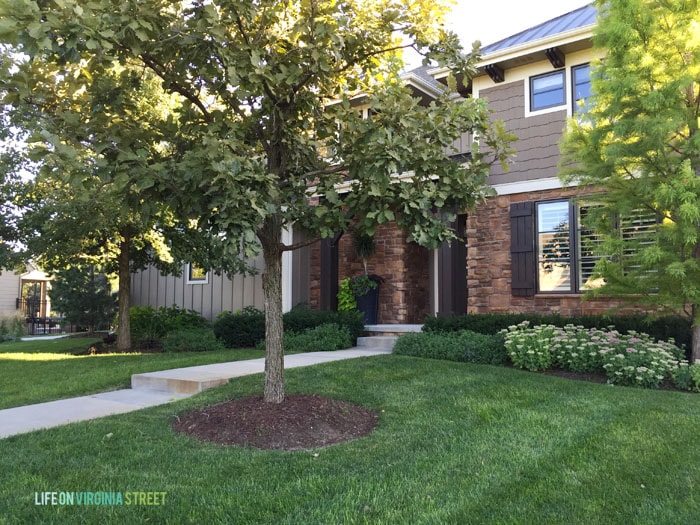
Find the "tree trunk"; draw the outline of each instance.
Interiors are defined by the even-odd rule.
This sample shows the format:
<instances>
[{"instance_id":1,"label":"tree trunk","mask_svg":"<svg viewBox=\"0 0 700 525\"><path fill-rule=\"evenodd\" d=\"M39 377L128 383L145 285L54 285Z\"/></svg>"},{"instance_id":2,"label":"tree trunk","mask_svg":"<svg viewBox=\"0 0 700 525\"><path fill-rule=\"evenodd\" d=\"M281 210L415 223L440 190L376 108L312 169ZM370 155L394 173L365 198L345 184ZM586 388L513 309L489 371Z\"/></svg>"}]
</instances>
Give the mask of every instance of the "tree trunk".
<instances>
[{"instance_id":1,"label":"tree trunk","mask_svg":"<svg viewBox=\"0 0 700 525\"><path fill-rule=\"evenodd\" d=\"M118 277L119 281L118 302L118 320L117 349L120 351L128 351L131 347L130 318L130 292L131 285L130 262L130 235L124 234L120 246L119 259L119 273Z\"/></svg>"},{"instance_id":2,"label":"tree trunk","mask_svg":"<svg viewBox=\"0 0 700 525\"><path fill-rule=\"evenodd\" d=\"M700 363L700 305L693 305L692 312L692 324L691 333L692 335L691 344L690 364Z\"/></svg>"},{"instance_id":3,"label":"tree trunk","mask_svg":"<svg viewBox=\"0 0 700 525\"><path fill-rule=\"evenodd\" d=\"M266 353L265 370L264 401L272 403L281 403L284 399L284 359L282 301L282 253L281 234L282 226L280 217L276 215L267 219L258 234L263 250L265 269L262 276L264 297Z\"/></svg>"}]
</instances>

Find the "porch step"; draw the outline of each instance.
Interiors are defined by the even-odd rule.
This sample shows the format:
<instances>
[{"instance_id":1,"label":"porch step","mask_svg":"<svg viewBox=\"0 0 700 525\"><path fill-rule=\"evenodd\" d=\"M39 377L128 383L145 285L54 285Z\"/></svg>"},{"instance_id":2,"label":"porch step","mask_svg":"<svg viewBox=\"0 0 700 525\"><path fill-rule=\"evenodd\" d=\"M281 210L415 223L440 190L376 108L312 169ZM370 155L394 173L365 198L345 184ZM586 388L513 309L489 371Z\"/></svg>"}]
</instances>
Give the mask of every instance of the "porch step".
<instances>
[{"instance_id":1,"label":"porch step","mask_svg":"<svg viewBox=\"0 0 700 525\"><path fill-rule=\"evenodd\" d=\"M409 333L422 332L423 324L379 324L375 325L366 325L364 330L374 336L377 335L382 335L386 336L391 335L399 335Z\"/></svg>"},{"instance_id":2,"label":"porch step","mask_svg":"<svg viewBox=\"0 0 700 525\"><path fill-rule=\"evenodd\" d=\"M357 346L361 348L381 349L392 350L399 336L369 336L367 337L358 337L357 342Z\"/></svg>"}]
</instances>

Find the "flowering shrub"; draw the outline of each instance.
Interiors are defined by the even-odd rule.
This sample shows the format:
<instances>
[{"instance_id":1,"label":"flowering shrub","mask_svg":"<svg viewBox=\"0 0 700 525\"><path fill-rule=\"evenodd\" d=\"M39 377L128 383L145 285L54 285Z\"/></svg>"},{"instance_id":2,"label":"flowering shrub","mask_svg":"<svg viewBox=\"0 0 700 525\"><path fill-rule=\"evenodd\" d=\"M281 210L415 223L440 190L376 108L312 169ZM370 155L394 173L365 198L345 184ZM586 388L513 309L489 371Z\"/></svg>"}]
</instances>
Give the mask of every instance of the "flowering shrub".
<instances>
[{"instance_id":1,"label":"flowering shrub","mask_svg":"<svg viewBox=\"0 0 700 525\"><path fill-rule=\"evenodd\" d=\"M631 332L624 336L612 331L608 347L604 349L603 359L606 372L610 383L628 385L634 385L657 389L662 380L671 376L673 372L682 362L682 352L671 342L655 342L648 335Z\"/></svg>"},{"instance_id":2,"label":"flowering shrub","mask_svg":"<svg viewBox=\"0 0 700 525\"><path fill-rule=\"evenodd\" d=\"M577 372L605 373L612 384L633 385L656 389L664 379L673 377L676 382L688 385L689 389L700 384L700 366L688 368L683 358L683 352L672 342L657 342L647 335L631 331L625 336L614 330L583 329L583 327L570 325L560 328L550 325L543 325L530 328L527 321L502 331L506 339L505 344L508 354L515 366L533 371L546 369L553 366ZM677 370L684 365L688 370ZM692 375L696 374L697 382Z\"/></svg>"},{"instance_id":3,"label":"flowering shrub","mask_svg":"<svg viewBox=\"0 0 700 525\"><path fill-rule=\"evenodd\" d=\"M505 345L507 353L515 366L532 371L545 370L551 367L553 360L551 349L553 339L558 329L551 325L542 325L529 328L529 321L525 321L500 332L505 336Z\"/></svg>"}]
</instances>

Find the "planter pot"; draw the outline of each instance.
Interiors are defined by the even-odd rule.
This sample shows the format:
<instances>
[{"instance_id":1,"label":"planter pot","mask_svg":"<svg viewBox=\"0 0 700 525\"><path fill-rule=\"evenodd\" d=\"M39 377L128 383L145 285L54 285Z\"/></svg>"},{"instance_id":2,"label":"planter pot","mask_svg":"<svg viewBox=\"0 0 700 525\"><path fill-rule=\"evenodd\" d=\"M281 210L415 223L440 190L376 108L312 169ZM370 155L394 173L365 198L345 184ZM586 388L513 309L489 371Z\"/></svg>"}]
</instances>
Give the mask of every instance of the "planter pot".
<instances>
[{"instance_id":1,"label":"planter pot","mask_svg":"<svg viewBox=\"0 0 700 525\"><path fill-rule=\"evenodd\" d=\"M370 275L369 278L377 284L376 288L361 296L356 296L357 309L363 314L363 322L367 325L373 325L378 323L378 316L379 294L380 287L383 280L381 277L374 275Z\"/></svg>"}]
</instances>

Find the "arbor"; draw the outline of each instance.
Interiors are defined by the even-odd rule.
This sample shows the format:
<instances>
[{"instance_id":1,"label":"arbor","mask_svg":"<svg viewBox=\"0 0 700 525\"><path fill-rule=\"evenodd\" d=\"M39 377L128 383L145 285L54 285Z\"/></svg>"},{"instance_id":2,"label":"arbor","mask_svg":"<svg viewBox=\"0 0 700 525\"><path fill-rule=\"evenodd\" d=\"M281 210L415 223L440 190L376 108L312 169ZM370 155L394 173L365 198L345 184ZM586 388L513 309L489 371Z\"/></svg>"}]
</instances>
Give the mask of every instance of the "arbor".
<instances>
[{"instance_id":1,"label":"arbor","mask_svg":"<svg viewBox=\"0 0 700 525\"><path fill-rule=\"evenodd\" d=\"M284 396L281 286L281 253L299 247L282 244L282 228L292 224L319 239L346 228L352 219L370 235L377 224L394 221L419 243L432 246L451 236L439 210L471 207L480 196L491 163L504 161L509 152L503 128L490 125L485 104L471 99L458 102L448 96L423 108L398 81L401 49L409 46L469 74L475 57L464 57L455 37L440 27L446 8L443 2L422 0L305 0L294 2L234 0L173 2L129 0L116 5L106 1L78 2L65 0L49 3L24 2L12 5L6 0L0 4L0 34L28 54L56 66L69 62L90 68L108 59L158 76L163 89L177 97L177 128L167 142L176 146L169 160L156 168L153 181L174 181L178 189L167 196L171 207L199 217L198 227L214 233L223 243L224 254L238 256L241 262L262 250L265 264L266 362L265 401L281 402ZM445 155L455 139L468 130L479 135L482 145L463 166ZM359 119L350 99L359 92L365 93L376 114L373 119ZM338 189L343 183L348 192L341 196Z\"/></svg>"},{"instance_id":2,"label":"arbor","mask_svg":"<svg viewBox=\"0 0 700 525\"><path fill-rule=\"evenodd\" d=\"M598 2L599 21L594 40L596 46L605 51L605 58L596 64L592 82L593 102L588 112L571 123L563 144L566 178L603 190L586 199L601 206L590 207L588 215L600 235L599 252L603 256L595 270L607 283L593 293L631 296L635 301L668 308L691 318L693 323L692 359L700 360L700 132L700 12L697 0L613 0ZM656 227L652 235L637 225L650 217L655 218Z\"/></svg>"}]
</instances>

